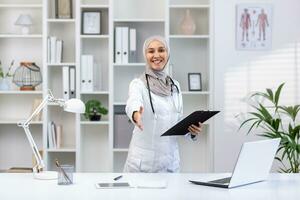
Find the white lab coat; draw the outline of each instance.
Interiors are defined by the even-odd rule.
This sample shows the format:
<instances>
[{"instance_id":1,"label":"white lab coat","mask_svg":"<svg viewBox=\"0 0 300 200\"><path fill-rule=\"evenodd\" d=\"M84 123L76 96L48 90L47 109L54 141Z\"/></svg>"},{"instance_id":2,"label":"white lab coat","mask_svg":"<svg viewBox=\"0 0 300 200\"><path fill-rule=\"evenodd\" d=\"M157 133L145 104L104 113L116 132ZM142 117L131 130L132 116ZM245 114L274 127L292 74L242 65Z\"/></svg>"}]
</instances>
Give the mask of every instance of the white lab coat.
<instances>
[{"instance_id":1,"label":"white lab coat","mask_svg":"<svg viewBox=\"0 0 300 200\"><path fill-rule=\"evenodd\" d=\"M177 86L180 92L178 94L175 87L172 96L164 97L151 93L152 100L155 113L155 116L152 111L148 91L144 83L139 79L135 79L130 83L129 90L129 97L126 106L126 112L129 118L132 120L132 115L134 111L138 111L141 105L144 109L142 116L143 132L136 126L134 128L127 159L124 168L124 172L179 172L180 168L180 160L177 140L177 136L171 136L161 137L161 134L177 123L182 116L183 112L181 91L178 82L174 80L174 82Z\"/></svg>"}]
</instances>

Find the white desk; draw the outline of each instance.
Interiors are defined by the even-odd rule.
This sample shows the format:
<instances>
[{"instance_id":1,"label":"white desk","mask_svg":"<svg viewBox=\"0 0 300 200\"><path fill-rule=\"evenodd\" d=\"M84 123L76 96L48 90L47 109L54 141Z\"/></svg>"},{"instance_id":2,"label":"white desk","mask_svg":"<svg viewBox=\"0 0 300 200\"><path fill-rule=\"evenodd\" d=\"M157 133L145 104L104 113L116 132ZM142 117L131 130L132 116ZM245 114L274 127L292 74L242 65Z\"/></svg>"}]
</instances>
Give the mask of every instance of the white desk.
<instances>
[{"instance_id":1,"label":"white desk","mask_svg":"<svg viewBox=\"0 0 300 200\"><path fill-rule=\"evenodd\" d=\"M129 180L133 182L141 179L146 180L163 179L168 181L168 187L165 189L141 189L137 188L119 189L96 189L94 184L103 181L110 181L120 174L106 173L80 173L74 174L74 185L62 186L57 185L57 180L46 181L33 179L32 174L14 174L0 173L0 200L7 200L15 199L36 200L49 199L53 200L58 199L85 200L89 199L106 200L114 199L115 200L131 199L142 200L157 200L161 199L168 200L185 200L196 199L215 200L220 199L225 200L229 199L244 200L248 199L255 200L261 199L262 200L300 200L300 174L271 174L268 181L258 183L228 190L226 189L202 186L192 184L188 182L189 179L206 178L219 178L224 176L224 174L123 174L123 178L118 181L124 181Z\"/></svg>"}]
</instances>

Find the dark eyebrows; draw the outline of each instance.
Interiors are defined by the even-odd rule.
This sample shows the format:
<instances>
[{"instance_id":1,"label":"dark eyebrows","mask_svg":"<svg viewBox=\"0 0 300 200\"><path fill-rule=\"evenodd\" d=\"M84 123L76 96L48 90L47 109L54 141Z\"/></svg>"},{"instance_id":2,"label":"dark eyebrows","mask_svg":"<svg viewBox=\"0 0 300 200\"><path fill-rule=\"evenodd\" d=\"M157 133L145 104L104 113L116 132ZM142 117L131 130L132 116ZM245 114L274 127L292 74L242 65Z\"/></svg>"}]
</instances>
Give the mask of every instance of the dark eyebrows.
<instances>
[{"instance_id":1,"label":"dark eyebrows","mask_svg":"<svg viewBox=\"0 0 300 200\"><path fill-rule=\"evenodd\" d=\"M159 50L166 50L166 48L162 46L161 46L157 48ZM145 50L150 51L154 51L155 49L156 48L148 48Z\"/></svg>"}]
</instances>

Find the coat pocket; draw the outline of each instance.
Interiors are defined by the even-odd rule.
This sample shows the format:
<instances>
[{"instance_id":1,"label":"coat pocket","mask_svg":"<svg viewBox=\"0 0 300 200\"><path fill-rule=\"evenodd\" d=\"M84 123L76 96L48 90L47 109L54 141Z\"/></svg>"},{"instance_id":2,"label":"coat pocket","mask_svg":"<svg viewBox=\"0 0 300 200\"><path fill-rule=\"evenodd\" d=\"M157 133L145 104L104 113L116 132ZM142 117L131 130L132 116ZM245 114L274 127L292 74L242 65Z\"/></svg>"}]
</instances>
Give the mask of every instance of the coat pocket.
<instances>
[{"instance_id":1,"label":"coat pocket","mask_svg":"<svg viewBox=\"0 0 300 200\"><path fill-rule=\"evenodd\" d=\"M129 156L126 162L126 164L124 170L124 172L140 172L141 170L141 159L137 158L133 156Z\"/></svg>"},{"instance_id":2,"label":"coat pocket","mask_svg":"<svg viewBox=\"0 0 300 200\"><path fill-rule=\"evenodd\" d=\"M131 150L128 161L130 166L131 166L134 168L139 168L139 172L151 172L153 167L154 159L155 152L152 150L145 149L137 146L134 146Z\"/></svg>"}]
</instances>

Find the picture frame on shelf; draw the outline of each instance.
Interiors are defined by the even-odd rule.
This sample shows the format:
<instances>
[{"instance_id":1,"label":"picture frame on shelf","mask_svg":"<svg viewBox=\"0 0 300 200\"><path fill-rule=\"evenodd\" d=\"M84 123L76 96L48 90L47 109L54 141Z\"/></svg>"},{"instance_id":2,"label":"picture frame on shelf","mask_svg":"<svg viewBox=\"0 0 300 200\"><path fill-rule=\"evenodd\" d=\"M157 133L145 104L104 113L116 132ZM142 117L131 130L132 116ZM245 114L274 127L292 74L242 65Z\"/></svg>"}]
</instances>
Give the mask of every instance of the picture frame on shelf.
<instances>
[{"instance_id":1,"label":"picture frame on shelf","mask_svg":"<svg viewBox=\"0 0 300 200\"><path fill-rule=\"evenodd\" d=\"M202 91L202 84L201 73L188 73L188 87L189 91Z\"/></svg>"},{"instance_id":2,"label":"picture frame on shelf","mask_svg":"<svg viewBox=\"0 0 300 200\"><path fill-rule=\"evenodd\" d=\"M101 11L82 11L82 34L85 35L100 35L101 33Z\"/></svg>"},{"instance_id":3,"label":"picture frame on shelf","mask_svg":"<svg viewBox=\"0 0 300 200\"><path fill-rule=\"evenodd\" d=\"M73 18L72 7L72 0L55 0L55 17L58 19L71 19Z\"/></svg>"}]
</instances>

